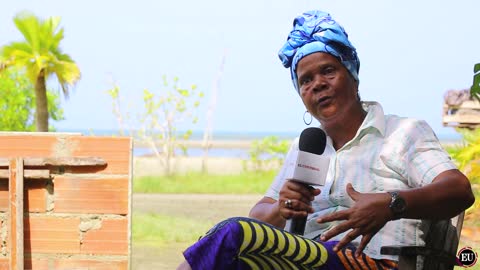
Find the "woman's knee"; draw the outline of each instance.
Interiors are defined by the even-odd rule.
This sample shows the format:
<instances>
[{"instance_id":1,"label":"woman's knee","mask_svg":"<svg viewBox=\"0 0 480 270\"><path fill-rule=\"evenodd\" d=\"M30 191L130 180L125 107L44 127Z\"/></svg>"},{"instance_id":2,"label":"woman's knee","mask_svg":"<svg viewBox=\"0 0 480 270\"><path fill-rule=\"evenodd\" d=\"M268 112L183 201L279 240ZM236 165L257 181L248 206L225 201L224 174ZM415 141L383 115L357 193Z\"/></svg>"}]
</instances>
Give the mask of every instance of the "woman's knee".
<instances>
[{"instance_id":1,"label":"woman's knee","mask_svg":"<svg viewBox=\"0 0 480 270\"><path fill-rule=\"evenodd\" d=\"M249 218L245 217L231 217L229 218L224 220L218 223L211 228L202 238L213 234L221 230L236 231L231 229L236 228L240 227L240 223L241 221L254 222L259 222L254 219Z\"/></svg>"}]
</instances>

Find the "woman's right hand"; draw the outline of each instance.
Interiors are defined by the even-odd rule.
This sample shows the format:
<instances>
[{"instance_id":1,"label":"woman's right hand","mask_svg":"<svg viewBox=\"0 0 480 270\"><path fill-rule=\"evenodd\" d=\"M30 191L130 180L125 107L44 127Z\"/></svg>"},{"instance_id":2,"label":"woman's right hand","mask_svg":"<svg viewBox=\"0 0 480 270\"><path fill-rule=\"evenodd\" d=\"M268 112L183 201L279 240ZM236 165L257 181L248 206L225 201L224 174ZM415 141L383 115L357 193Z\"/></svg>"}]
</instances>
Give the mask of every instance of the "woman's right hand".
<instances>
[{"instance_id":1,"label":"woman's right hand","mask_svg":"<svg viewBox=\"0 0 480 270\"><path fill-rule=\"evenodd\" d=\"M281 189L279 193L279 199L278 203L279 211L280 216L285 219L289 219L299 217L306 217L309 213L313 213L313 209L311 203L314 199L314 197L320 194L320 189L316 189L292 179L285 182Z\"/></svg>"}]
</instances>

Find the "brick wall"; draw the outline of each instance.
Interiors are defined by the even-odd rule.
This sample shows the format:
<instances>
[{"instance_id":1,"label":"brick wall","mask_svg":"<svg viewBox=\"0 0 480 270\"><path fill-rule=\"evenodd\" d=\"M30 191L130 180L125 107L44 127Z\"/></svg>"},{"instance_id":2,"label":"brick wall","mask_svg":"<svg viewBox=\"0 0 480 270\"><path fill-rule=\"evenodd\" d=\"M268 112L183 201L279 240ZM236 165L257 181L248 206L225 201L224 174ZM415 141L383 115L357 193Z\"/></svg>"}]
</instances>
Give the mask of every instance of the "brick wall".
<instances>
[{"instance_id":1,"label":"brick wall","mask_svg":"<svg viewBox=\"0 0 480 270\"><path fill-rule=\"evenodd\" d=\"M49 166L29 169L47 169L50 173L50 179L24 179L24 269L93 269L97 270L110 269L129 269L131 245L130 237L131 219L131 163L132 140L128 138L82 136L73 134L45 133L0 133L0 158L26 157L47 157L51 158L70 157L99 157L106 161L107 166L75 166L68 167ZM0 270L9 268L10 256L9 225L9 200L8 179L0 179L0 219L1 223Z\"/></svg>"}]
</instances>

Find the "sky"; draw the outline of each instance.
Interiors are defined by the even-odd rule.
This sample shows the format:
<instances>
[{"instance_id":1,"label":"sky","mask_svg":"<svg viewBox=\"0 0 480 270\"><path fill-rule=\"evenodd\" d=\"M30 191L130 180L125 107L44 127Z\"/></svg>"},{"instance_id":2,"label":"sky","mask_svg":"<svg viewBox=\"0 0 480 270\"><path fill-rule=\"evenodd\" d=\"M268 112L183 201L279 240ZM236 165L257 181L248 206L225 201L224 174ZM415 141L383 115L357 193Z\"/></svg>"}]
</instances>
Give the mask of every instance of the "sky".
<instances>
[{"instance_id":1,"label":"sky","mask_svg":"<svg viewBox=\"0 0 480 270\"><path fill-rule=\"evenodd\" d=\"M78 65L83 76L71 92L69 99L61 98L66 120L53 124L60 131L95 130L118 129L118 122L112 111L112 100L106 92L114 81L120 88L124 108L132 117L142 112L142 89L159 92L166 90L162 85L162 76L179 77L181 86L187 87L194 84L205 93L198 115L200 121L195 125L183 124L182 127L200 131L206 127L207 109L213 97L213 88L218 90L217 100L212 119L213 132L264 133L299 133L306 127L302 120L305 108L293 87L288 70L283 67L278 57L278 51L284 43L291 28L294 17L307 10L320 9L329 12L345 29L357 50L361 62L360 73L360 93L363 100L380 102L387 113L427 120L439 137L456 136L452 127L442 127L442 113L443 95L449 89L468 89L473 83L473 65L480 62L478 13L480 0L445 1L343 0L310 0L254 0L232 1L210 0L197 1L191 0L159 1L147 0L124 1L100 0L69 1L59 0L20 0L12 1L2 0L0 12L0 45L23 39L11 20L18 12L27 10L42 18L59 15L66 35L60 46ZM53 81L49 81L49 89L60 89ZM220 74L220 65L223 58L226 62Z\"/></svg>"}]
</instances>

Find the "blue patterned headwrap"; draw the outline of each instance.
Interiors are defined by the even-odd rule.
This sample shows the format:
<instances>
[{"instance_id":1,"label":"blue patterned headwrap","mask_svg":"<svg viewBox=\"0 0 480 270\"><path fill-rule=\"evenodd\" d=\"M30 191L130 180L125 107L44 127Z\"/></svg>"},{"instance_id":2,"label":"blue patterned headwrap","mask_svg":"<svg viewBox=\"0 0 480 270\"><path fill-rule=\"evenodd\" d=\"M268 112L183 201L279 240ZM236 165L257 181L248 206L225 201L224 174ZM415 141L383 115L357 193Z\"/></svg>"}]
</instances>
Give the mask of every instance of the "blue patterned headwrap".
<instances>
[{"instance_id":1,"label":"blue patterned headwrap","mask_svg":"<svg viewBox=\"0 0 480 270\"><path fill-rule=\"evenodd\" d=\"M325 12L315 10L306 12L294 19L293 28L289 35L286 44L279 50L279 57L285 67L290 68L292 80L297 92L299 92L296 71L298 62L304 57L315 52L325 52L337 57L350 73L356 81L359 81L358 75L360 63L355 47L349 42L347 34L341 25L331 18L330 14Z\"/></svg>"}]
</instances>

